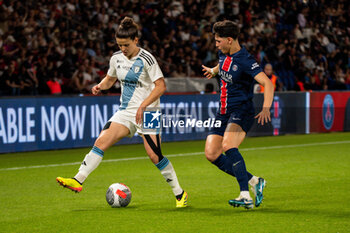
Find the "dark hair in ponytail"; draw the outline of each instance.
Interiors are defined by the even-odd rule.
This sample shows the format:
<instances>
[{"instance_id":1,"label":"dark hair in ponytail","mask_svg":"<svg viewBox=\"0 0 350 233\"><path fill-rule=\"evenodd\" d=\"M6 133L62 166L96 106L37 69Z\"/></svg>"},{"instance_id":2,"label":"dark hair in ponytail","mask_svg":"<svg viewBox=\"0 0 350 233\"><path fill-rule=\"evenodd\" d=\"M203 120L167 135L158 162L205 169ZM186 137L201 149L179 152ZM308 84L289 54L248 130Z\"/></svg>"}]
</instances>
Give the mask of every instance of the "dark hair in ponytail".
<instances>
[{"instance_id":1,"label":"dark hair in ponytail","mask_svg":"<svg viewBox=\"0 0 350 233\"><path fill-rule=\"evenodd\" d=\"M129 38L133 40L137 37L139 37L138 26L134 21L133 19L129 17L125 17L122 21L115 34L116 38Z\"/></svg>"}]
</instances>

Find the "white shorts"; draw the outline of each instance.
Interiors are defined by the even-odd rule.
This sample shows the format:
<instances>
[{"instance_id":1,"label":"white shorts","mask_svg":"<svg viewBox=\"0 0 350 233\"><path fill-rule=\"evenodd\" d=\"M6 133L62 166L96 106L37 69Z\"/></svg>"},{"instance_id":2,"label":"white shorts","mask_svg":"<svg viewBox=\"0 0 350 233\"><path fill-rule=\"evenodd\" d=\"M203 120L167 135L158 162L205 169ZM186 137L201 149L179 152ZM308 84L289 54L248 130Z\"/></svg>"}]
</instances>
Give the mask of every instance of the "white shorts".
<instances>
[{"instance_id":1,"label":"white shorts","mask_svg":"<svg viewBox=\"0 0 350 233\"><path fill-rule=\"evenodd\" d=\"M123 125L128 128L130 133L129 133L128 137L132 137L134 136L136 132L141 135L145 135L150 134L154 135L159 134L159 131L153 131L155 130L150 131L149 129L144 129L142 126L142 124L136 124L136 114L134 113L123 110L119 111L117 111L109 120L109 121L118 123Z\"/></svg>"}]
</instances>

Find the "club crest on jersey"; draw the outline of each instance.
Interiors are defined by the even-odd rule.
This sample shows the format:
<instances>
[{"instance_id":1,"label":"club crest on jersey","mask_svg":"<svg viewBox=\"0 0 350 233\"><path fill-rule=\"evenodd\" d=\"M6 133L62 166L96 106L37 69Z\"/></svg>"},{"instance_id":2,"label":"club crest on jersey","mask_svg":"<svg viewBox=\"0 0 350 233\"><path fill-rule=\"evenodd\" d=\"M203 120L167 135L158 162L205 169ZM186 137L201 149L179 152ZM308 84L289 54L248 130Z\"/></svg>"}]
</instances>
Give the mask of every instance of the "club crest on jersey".
<instances>
[{"instance_id":1,"label":"club crest on jersey","mask_svg":"<svg viewBox=\"0 0 350 233\"><path fill-rule=\"evenodd\" d=\"M140 67L139 66L135 66L134 68L134 72L137 73L140 71Z\"/></svg>"},{"instance_id":2,"label":"club crest on jersey","mask_svg":"<svg viewBox=\"0 0 350 233\"><path fill-rule=\"evenodd\" d=\"M238 67L235 63L232 68L233 71L237 71Z\"/></svg>"}]
</instances>

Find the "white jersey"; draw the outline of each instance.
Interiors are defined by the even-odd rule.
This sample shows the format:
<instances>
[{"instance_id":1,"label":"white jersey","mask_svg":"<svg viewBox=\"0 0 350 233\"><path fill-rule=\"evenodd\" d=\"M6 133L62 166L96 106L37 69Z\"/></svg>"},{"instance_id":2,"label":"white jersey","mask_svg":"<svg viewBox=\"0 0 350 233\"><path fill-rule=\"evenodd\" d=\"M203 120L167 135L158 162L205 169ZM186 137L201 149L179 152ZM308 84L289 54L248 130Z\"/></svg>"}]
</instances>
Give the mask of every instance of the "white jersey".
<instances>
[{"instance_id":1,"label":"white jersey","mask_svg":"<svg viewBox=\"0 0 350 233\"><path fill-rule=\"evenodd\" d=\"M141 48L140 49L139 53L134 57L129 60L121 51L114 53L110 60L110 65L107 74L112 77L117 77L121 84L121 89L120 106L119 110L127 110L128 112L132 112L136 114L137 110L141 104L150 94L154 87L154 81L160 78L164 77L162 72L155 58L147 51ZM159 98L148 107L159 107L160 103Z\"/></svg>"}]
</instances>

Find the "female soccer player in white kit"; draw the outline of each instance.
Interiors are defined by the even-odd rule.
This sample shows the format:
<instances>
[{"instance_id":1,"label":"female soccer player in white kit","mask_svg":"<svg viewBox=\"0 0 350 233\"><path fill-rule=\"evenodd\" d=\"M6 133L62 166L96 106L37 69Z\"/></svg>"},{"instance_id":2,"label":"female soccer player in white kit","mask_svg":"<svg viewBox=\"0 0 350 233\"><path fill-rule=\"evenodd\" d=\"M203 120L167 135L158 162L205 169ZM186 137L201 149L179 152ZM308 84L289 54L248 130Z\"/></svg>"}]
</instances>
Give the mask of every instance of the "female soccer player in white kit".
<instances>
[{"instance_id":1,"label":"female soccer player in white kit","mask_svg":"<svg viewBox=\"0 0 350 233\"><path fill-rule=\"evenodd\" d=\"M96 168L102 160L104 153L108 148L127 136L131 137L137 132L143 139L145 149L152 162L156 165L165 179L171 187L176 198L176 207L187 207L187 193L180 186L174 169L170 161L161 154L159 132L146 132L142 127L142 118L146 107L155 108L159 108L160 104L160 96L165 92L166 88L164 78L156 59L147 51L137 46L139 38L138 33L138 25L130 18L125 16L116 32L116 41L121 51L114 53L110 60L110 65L106 77L97 85L92 88L92 92L95 96L103 90L107 90L114 84L117 79L121 82L122 89L121 98L121 103L119 109L110 119L107 123L97 139L92 149L86 156L79 169L79 171L74 178L67 178L57 177L56 179L59 184L76 192L82 191L82 184L90 173Z\"/></svg>"}]
</instances>

